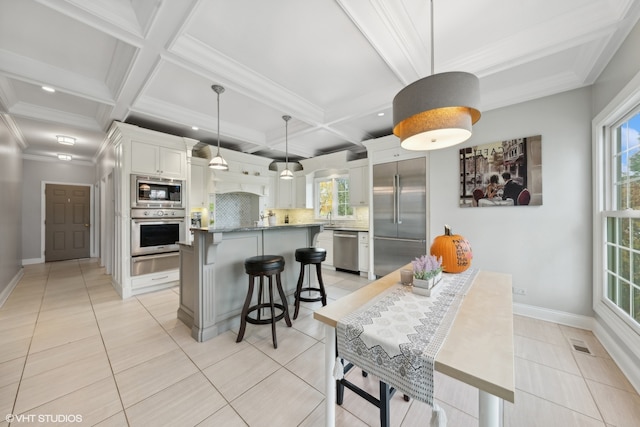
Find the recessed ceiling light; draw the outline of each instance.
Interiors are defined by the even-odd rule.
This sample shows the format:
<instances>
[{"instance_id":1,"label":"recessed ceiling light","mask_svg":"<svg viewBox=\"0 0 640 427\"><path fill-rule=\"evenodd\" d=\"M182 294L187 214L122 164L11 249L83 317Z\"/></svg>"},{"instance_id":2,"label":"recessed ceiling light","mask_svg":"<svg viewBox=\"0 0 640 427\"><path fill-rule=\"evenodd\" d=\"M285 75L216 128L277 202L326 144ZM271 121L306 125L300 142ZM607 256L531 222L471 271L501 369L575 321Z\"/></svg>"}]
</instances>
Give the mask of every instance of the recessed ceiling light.
<instances>
[{"instance_id":1,"label":"recessed ceiling light","mask_svg":"<svg viewBox=\"0 0 640 427\"><path fill-rule=\"evenodd\" d=\"M57 156L59 160L70 161L72 158L72 156L68 154L58 154Z\"/></svg>"},{"instance_id":2,"label":"recessed ceiling light","mask_svg":"<svg viewBox=\"0 0 640 427\"><path fill-rule=\"evenodd\" d=\"M377 114L380 118L381 117L385 115L385 113L383 112L381 112Z\"/></svg>"},{"instance_id":3,"label":"recessed ceiling light","mask_svg":"<svg viewBox=\"0 0 640 427\"><path fill-rule=\"evenodd\" d=\"M58 135L56 136L58 143L65 145L74 145L76 140L75 138L67 136Z\"/></svg>"},{"instance_id":4,"label":"recessed ceiling light","mask_svg":"<svg viewBox=\"0 0 640 427\"><path fill-rule=\"evenodd\" d=\"M42 86L41 88L45 91L52 93L56 92L55 91L55 89L51 87L47 86Z\"/></svg>"},{"instance_id":5,"label":"recessed ceiling light","mask_svg":"<svg viewBox=\"0 0 640 427\"><path fill-rule=\"evenodd\" d=\"M191 129L195 131L199 130L199 127L195 126L192 126Z\"/></svg>"}]
</instances>

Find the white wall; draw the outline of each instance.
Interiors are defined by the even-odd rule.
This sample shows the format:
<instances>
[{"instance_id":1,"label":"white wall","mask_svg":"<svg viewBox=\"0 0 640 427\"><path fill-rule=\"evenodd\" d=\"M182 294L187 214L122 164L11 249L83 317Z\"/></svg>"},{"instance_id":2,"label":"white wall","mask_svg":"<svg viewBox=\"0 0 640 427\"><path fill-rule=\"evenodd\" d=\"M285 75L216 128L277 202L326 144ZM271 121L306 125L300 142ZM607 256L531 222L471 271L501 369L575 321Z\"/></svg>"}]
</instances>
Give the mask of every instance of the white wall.
<instances>
[{"instance_id":1,"label":"white wall","mask_svg":"<svg viewBox=\"0 0 640 427\"><path fill-rule=\"evenodd\" d=\"M42 182L93 186L96 172L95 165L82 165L71 162L56 161L41 161L25 159L24 163L22 181L22 209L23 213L22 222L22 260L44 260L41 247L42 243L41 235L43 227L42 208Z\"/></svg>"},{"instance_id":2,"label":"white wall","mask_svg":"<svg viewBox=\"0 0 640 427\"><path fill-rule=\"evenodd\" d=\"M22 188L21 184L22 176L22 150L11 134L3 115L0 114L0 186L2 193L2 203L0 203L0 307L16 282L22 270L21 253L21 238L20 233Z\"/></svg>"},{"instance_id":3,"label":"white wall","mask_svg":"<svg viewBox=\"0 0 640 427\"><path fill-rule=\"evenodd\" d=\"M474 127L472 139L459 146L432 152L430 156L430 198L431 206L430 219L431 239L442 233L444 224L449 224L455 233L465 236L471 243L474 254L473 265L483 269L512 274L513 286L525 290L526 296L514 295L514 302L586 316L593 316L592 299L591 141L590 125L591 115L591 90L586 88L486 112ZM529 206L474 208L459 208L459 148L538 134L542 137L543 206Z\"/></svg>"}]
</instances>

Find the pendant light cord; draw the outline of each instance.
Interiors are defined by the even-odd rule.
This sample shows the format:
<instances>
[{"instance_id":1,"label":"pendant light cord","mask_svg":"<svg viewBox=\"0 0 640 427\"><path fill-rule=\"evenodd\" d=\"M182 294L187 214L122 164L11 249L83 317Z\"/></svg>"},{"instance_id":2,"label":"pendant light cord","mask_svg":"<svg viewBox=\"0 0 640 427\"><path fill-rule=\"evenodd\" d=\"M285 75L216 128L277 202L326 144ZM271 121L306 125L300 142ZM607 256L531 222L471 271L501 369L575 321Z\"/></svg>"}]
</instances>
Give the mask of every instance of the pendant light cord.
<instances>
[{"instance_id":1,"label":"pendant light cord","mask_svg":"<svg viewBox=\"0 0 640 427\"><path fill-rule=\"evenodd\" d=\"M431 75L435 75L434 70L434 13L433 0L430 0L430 33L431 55Z\"/></svg>"}]
</instances>

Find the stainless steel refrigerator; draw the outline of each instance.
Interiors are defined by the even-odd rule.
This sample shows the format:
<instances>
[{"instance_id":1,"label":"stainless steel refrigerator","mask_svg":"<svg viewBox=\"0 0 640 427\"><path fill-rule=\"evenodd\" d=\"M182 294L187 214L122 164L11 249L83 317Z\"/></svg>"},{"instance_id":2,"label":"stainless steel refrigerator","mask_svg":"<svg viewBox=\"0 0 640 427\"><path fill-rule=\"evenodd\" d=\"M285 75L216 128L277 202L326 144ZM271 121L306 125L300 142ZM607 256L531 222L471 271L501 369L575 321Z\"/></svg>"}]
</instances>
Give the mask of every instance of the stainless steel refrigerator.
<instances>
[{"instance_id":1,"label":"stainless steel refrigerator","mask_svg":"<svg viewBox=\"0 0 640 427\"><path fill-rule=\"evenodd\" d=\"M416 258L427 253L426 242L426 158L418 158L388 163L373 165L373 179L374 275L383 276L401 267Z\"/></svg>"}]
</instances>

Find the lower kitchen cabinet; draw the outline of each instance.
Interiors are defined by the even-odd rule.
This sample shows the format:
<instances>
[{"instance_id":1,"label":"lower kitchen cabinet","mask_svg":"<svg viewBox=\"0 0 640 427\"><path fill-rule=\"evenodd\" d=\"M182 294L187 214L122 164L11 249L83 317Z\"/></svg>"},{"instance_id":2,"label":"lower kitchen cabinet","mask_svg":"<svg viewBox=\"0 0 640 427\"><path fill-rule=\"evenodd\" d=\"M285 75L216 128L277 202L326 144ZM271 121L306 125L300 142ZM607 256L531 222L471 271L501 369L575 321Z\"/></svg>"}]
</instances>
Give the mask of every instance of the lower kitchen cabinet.
<instances>
[{"instance_id":1,"label":"lower kitchen cabinet","mask_svg":"<svg viewBox=\"0 0 640 427\"><path fill-rule=\"evenodd\" d=\"M369 269L369 232L358 232L358 240L359 244L358 251L359 271L362 273L368 273Z\"/></svg>"},{"instance_id":2,"label":"lower kitchen cabinet","mask_svg":"<svg viewBox=\"0 0 640 427\"><path fill-rule=\"evenodd\" d=\"M326 230L320 233L319 233L317 238L316 247L322 248L326 250L326 258L322 265L328 267L333 268L333 230Z\"/></svg>"}]
</instances>

